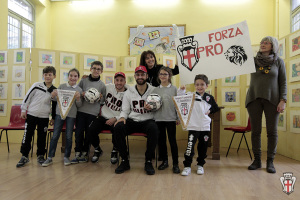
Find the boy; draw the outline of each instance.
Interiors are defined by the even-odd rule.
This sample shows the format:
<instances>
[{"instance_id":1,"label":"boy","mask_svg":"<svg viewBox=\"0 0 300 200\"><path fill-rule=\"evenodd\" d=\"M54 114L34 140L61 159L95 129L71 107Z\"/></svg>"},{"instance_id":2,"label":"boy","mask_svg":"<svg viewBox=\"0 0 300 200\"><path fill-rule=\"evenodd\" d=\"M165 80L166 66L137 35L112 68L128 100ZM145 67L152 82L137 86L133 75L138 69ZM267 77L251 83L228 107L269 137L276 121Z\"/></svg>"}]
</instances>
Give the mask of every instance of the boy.
<instances>
[{"instance_id":1,"label":"boy","mask_svg":"<svg viewBox=\"0 0 300 200\"><path fill-rule=\"evenodd\" d=\"M104 83L100 79L100 75L103 71L103 64L99 61L95 61L91 63L91 69L90 67L91 74L87 78L81 79L78 85L83 91L82 96L84 96L86 91L91 88L94 88L98 90L100 94L100 101L94 103L90 103L86 101L82 101L82 106L78 108L76 120L75 141L75 158L70 162L73 164L88 162L89 144L89 140L88 136L89 136L88 130L89 126L99 113L100 111L100 104L104 104L104 98L101 98L103 94L106 94L106 88Z\"/></svg>"},{"instance_id":2,"label":"boy","mask_svg":"<svg viewBox=\"0 0 300 200\"><path fill-rule=\"evenodd\" d=\"M20 151L22 154L21 160L17 163L16 167L22 167L29 162L28 156L30 151L32 137L37 125L37 161L40 165L45 161L44 154L46 153L45 146L49 120L49 116L51 109L51 94L54 89L57 89L52 84L53 79L56 77L56 70L53 66L48 66L43 69L44 82L37 82L33 84L27 93L22 103L21 108L21 118L26 119L25 124L25 130L22 142ZM56 102L52 100L52 119L50 125L54 122L56 106Z\"/></svg>"},{"instance_id":3,"label":"boy","mask_svg":"<svg viewBox=\"0 0 300 200\"><path fill-rule=\"evenodd\" d=\"M199 74L195 76L194 83L196 91L196 97L190 119L187 129L189 131L188 138L188 143L186 151L184 155L185 159L183 162L184 164L184 168L181 175L186 176L191 173L191 164L193 160L194 152L194 146L198 138L199 141L197 148L198 149L197 168L197 174L202 175L205 173L203 167L206 162L205 161L207 150L207 144L210 132L210 126L211 120L208 114L218 112L219 108L212 95L205 93L209 83L207 76L203 74ZM178 92L178 95L183 95L185 92L185 86L182 86Z\"/></svg>"}]
</instances>

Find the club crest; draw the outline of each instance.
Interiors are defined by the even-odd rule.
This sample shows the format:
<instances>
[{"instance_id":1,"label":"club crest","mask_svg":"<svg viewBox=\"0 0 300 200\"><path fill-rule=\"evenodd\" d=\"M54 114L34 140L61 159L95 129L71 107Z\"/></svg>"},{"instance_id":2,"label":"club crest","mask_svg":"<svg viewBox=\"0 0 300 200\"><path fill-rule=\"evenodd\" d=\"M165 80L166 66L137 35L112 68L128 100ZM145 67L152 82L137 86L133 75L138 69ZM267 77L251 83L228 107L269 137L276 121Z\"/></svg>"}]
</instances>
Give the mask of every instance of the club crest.
<instances>
[{"instance_id":1,"label":"club crest","mask_svg":"<svg viewBox=\"0 0 300 200\"><path fill-rule=\"evenodd\" d=\"M188 37L181 38L179 39L181 43L181 45L178 45L177 50L177 51L180 56L181 60L181 64L187 68L188 70L192 71L194 67L195 67L199 60L197 53L198 46L198 42L196 41L194 41L194 36L186 36Z\"/></svg>"},{"instance_id":2,"label":"club crest","mask_svg":"<svg viewBox=\"0 0 300 200\"><path fill-rule=\"evenodd\" d=\"M283 192L287 194L288 195L289 195L294 191L294 187L296 179L296 177L293 177L293 173L289 172L285 172L287 173L283 173L283 177L280 177L280 180L283 188Z\"/></svg>"}]
</instances>

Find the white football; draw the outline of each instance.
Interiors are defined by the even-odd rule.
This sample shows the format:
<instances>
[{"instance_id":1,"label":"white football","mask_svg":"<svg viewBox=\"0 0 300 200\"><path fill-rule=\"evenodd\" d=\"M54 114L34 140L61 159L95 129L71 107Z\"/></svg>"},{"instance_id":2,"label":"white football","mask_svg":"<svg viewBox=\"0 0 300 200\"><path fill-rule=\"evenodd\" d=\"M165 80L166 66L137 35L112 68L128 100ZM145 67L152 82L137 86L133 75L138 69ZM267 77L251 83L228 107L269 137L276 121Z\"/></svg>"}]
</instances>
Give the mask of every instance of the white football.
<instances>
[{"instance_id":1,"label":"white football","mask_svg":"<svg viewBox=\"0 0 300 200\"><path fill-rule=\"evenodd\" d=\"M85 93L84 97L86 101L90 103L94 103L100 100L100 95L99 91L95 88L91 88L89 89L85 92Z\"/></svg>"},{"instance_id":2,"label":"white football","mask_svg":"<svg viewBox=\"0 0 300 200\"><path fill-rule=\"evenodd\" d=\"M162 101L161 97L157 94L152 94L148 95L148 96L146 100L147 104L149 104L151 107L153 112L154 111L155 111L159 109L162 105Z\"/></svg>"}]
</instances>

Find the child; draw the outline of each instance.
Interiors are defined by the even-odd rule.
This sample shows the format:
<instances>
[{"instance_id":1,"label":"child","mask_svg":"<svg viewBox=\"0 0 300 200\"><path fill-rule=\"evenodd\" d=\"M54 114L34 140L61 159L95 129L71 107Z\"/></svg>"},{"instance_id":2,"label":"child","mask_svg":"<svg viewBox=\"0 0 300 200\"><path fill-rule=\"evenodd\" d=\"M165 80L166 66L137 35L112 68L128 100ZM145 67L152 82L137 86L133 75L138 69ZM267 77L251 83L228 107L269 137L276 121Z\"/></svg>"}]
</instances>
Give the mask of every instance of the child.
<instances>
[{"instance_id":1,"label":"child","mask_svg":"<svg viewBox=\"0 0 300 200\"><path fill-rule=\"evenodd\" d=\"M42 165L42 166L46 167L52 164L53 163L52 159L55 155L58 139L59 139L64 122L66 122L66 145L64 159L64 165L66 166L71 164L70 160L69 159L71 152L72 144L72 140L73 130L77 112L77 108L81 106L82 102L80 97L80 93L82 93L82 89L76 85L80 75L79 71L75 68L72 68L68 73L68 79L69 79L68 83L61 84L58 88L58 89L76 91L75 96L75 100L69 111L69 112L66 118L64 119L61 118L60 113L59 107L57 105L56 112L56 119L55 117L53 136L50 143L49 154L48 158L47 159ZM54 90L51 95L52 99L57 98L57 90Z\"/></svg>"},{"instance_id":2,"label":"child","mask_svg":"<svg viewBox=\"0 0 300 200\"><path fill-rule=\"evenodd\" d=\"M158 168L158 170L162 170L166 169L169 165L168 164L168 160L166 140L166 130L167 132L172 154L173 164L173 173L180 174L180 170L178 164L178 149L176 139L176 124L179 123L175 107L171 97L177 96L177 88L172 85L171 79L173 74L171 69L163 66L160 69L158 73L158 81L160 84L160 86L154 89L152 93L156 93L161 96L162 100L162 108L161 108L155 112L154 117L155 120L159 129L159 136L158 140L159 156L162 160L162 164Z\"/></svg>"},{"instance_id":3,"label":"child","mask_svg":"<svg viewBox=\"0 0 300 200\"><path fill-rule=\"evenodd\" d=\"M104 105L104 97L99 101L94 103L90 103L86 101L82 101L82 106L78 108L76 119L75 142L75 158L70 162L73 164L85 162L88 162L88 155L90 146L89 141L89 137L88 139L89 134L88 132L89 126L99 113L100 111L100 104ZM99 61L95 61L91 63L91 67L90 69L91 73L87 78L81 79L78 85L83 91L82 96L84 96L86 91L91 88L95 88L100 92L101 96L106 94L106 88L104 83L100 79L100 75L103 71L103 64Z\"/></svg>"},{"instance_id":4,"label":"child","mask_svg":"<svg viewBox=\"0 0 300 200\"><path fill-rule=\"evenodd\" d=\"M29 162L28 155L30 151L31 147L31 143L32 137L37 125L37 161L41 164L45 161L44 157L45 151L46 153L45 147L47 131L48 130L49 116L51 109L51 94L56 87L52 86L52 82L56 75L56 70L53 66L48 66L43 69L44 82L37 82L33 84L27 93L22 103L21 108L21 118L26 119L25 124L25 129L20 151L22 154L21 160L17 163L16 167L22 167ZM55 116L56 102L52 100L52 119L49 124L53 124Z\"/></svg>"},{"instance_id":5,"label":"child","mask_svg":"<svg viewBox=\"0 0 300 200\"><path fill-rule=\"evenodd\" d=\"M203 167L206 162L205 161L207 149L208 136L210 132L210 126L211 120L208 114L218 112L219 108L214 99L214 97L204 92L208 86L209 82L207 76L203 74L199 74L195 76L194 83L196 91L196 97L190 119L187 129L189 131L188 138L188 143L186 151L184 155L185 159L183 163L184 163L184 168L181 174L183 176L188 176L191 172L191 165L193 160L194 152L194 146L198 138L199 141L197 148L198 149L197 168L197 174L202 175L205 173ZM178 95L181 95L185 93L185 86L182 86L178 92Z\"/></svg>"}]
</instances>

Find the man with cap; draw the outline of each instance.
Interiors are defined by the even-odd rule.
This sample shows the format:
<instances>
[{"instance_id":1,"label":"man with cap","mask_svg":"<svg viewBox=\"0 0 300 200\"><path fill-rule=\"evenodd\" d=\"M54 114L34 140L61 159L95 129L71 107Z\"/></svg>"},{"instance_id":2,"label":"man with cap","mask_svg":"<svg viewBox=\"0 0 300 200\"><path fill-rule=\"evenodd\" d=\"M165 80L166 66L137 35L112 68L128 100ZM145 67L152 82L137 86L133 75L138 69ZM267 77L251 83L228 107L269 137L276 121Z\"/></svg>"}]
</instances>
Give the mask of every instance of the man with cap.
<instances>
[{"instance_id":1,"label":"man with cap","mask_svg":"<svg viewBox=\"0 0 300 200\"><path fill-rule=\"evenodd\" d=\"M92 158L92 162L94 163L98 162L99 158L103 152L100 147L100 140L98 134L103 130L109 130L114 134L114 124L119 118L121 110L122 104L122 100L125 92L129 86L125 85L126 83L126 75L122 72L117 72L114 76L114 84L107 84L106 89L105 104L102 106L101 113L89 126L89 133L91 134L90 138L90 142L93 146L95 150ZM112 139L113 147L111 154L111 163L115 165L118 161L118 152L116 148L115 149L115 144L114 139Z\"/></svg>"},{"instance_id":2,"label":"man with cap","mask_svg":"<svg viewBox=\"0 0 300 200\"><path fill-rule=\"evenodd\" d=\"M115 124L114 135L114 139L116 143L116 146L119 151L122 161L120 165L115 169L115 173L119 174L124 172L130 169L130 164L129 164L127 148L125 137L130 134L137 132L147 133L147 149L145 155L145 165L144 169L148 175L156 174L152 164L152 158L154 154L157 143L159 130L153 118L153 114L150 107L146 102L147 96L152 93L154 87L149 84L146 81L148 77L147 70L145 66L140 66L135 69L134 76L137 84L129 88L124 94L122 108L119 120Z\"/></svg>"}]
</instances>

